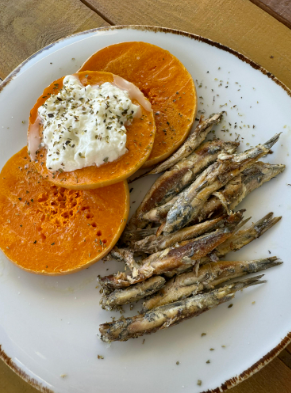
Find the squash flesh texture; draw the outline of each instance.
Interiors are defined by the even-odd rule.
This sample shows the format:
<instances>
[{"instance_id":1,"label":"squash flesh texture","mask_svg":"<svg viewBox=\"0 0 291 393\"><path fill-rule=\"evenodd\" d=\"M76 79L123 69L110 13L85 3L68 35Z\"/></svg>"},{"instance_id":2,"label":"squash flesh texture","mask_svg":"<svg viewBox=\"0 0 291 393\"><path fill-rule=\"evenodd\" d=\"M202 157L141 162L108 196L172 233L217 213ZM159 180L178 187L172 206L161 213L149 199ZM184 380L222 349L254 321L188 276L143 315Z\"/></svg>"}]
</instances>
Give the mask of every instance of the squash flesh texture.
<instances>
[{"instance_id":1,"label":"squash flesh texture","mask_svg":"<svg viewBox=\"0 0 291 393\"><path fill-rule=\"evenodd\" d=\"M94 166L87 167L70 172L50 172L45 165L46 157L46 148L41 148L36 156L36 160L35 164L38 171L50 181L58 186L73 189L90 189L102 187L119 182L127 178L137 171L148 158L154 143L156 127L152 112L148 112L142 108L142 118L135 118L131 125L126 126L127 132L127 141L126 146L129 151L113 162L106 163L98 167ZM60 78L47 87L37 101L30 113L29 124L33 124L37 117L38 108L44 103L50 94L57 94L63 85L63 78ZM105 82L113 82L113 74L105 72L84 72L76 74L84 86L91 84L101 84ZM139 104L134 99L132 103Z\"/></svg>"},{"instance_id":2,"label":"squash flesh texture","mask_svg":"<svg viewBox=\"0 0 291 393\"><path fill-rule=\"evenodd\" d=\"M79 270L98 260L108 253L118 239L125 225L129 209L129 198L127 182L121 182L114 185L95 190L71 190L60 188L45 180L35 169L29 158L26 146L7 162L1 172L0 187L0 224L1 230L0 247L9 259L20 267L36 273L49 274L64 274Z\"/></svg>"},{"instance_id":3,"label":"squash flesh texture","mask_svg":"<svg viewBox=\"0 0 291 393\"><path fill-rule=\"evenodd\" d=\"M197 106L196 90L192 77L180 61L169 52L154 45L142 42L126 42L107 47L100 50L90 57L84 64L79 71L106 71L120 76L136 85L150 101L155 115L156 129L156 135L154 145L150 155L144 166L150 166L167 158L175 150L181 145L188 135L196 114Z\"/></svg>"}]
</instances>

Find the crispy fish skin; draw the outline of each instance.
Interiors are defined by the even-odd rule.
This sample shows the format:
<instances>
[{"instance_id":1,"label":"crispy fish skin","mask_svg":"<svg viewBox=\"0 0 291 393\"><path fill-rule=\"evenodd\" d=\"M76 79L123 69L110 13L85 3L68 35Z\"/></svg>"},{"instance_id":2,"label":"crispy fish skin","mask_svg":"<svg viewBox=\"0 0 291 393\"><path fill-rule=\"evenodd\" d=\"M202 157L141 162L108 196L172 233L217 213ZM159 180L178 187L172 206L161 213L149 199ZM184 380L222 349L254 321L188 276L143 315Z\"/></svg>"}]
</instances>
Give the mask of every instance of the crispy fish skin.
<instances>
[{"instance_id":1,"label":"crispy fish skin","mask_svg":"<svg viewBox=\"0 0 291 393\"><path fill-rule=\"evenodd\" d=\"M178 195L174 197L169 201L163 205L157 207L147 212L143 215L143 220L155 223L160 223L165 221L168 213L174 204L179 198L179 193Z\"/></svg>"},{"instance_id":2,"label":"crispy fish skin","mask_svg":"<svg viewBox=\"0 0 291 393\"><path fill-rule=\"evenodd\" d=\"M232 210L251 192L278 175L285 170L285 165L279 164L271 164L260 162L255 163L226 184L224 188L219 191L225 199L228 205L230 210ZM219 214L225 211L220 199L215 196L211 196L204 204L197 218L189 224L193 224L208 219L215 214ZM178 196L167 203L146 213L143 218L148 221L158 223L164 221L168 212L178 198Z\"/></svg>"},{"instance_id":3,"label":"crispy fish skin","mask_svg":"<svg viewBox=\"0 0 291 393\"><path fill-rule=\"evenodd\" d=\"M216 196L212 195L205 203L202 207L198 215L189 225L206 220L213 216L221 214L226 211L225 207L221 201L221 199ZM229 207L233 202L239 198L242 199L241 197L244 193L244 185L242 181L242 174L240 174L226 184L224 188L219 191L224 198L228 206Z\"/></svg>"},{"instance_id":4,"label":"crispy fish skin","mask_svg":"<svg viewBox=\"0 0 291 393\"><path fill-rule=\"evenodd\" d=\"M221 257L232 251L236 251L240 249L244 246L263 235L266 231L276 224L283 217L276 217L272 218L273 214L272 211L265 216L249 227L249 228L241 230L235 233L228 239L222 244L217 247L215 251L216 257ZM203 261L200 262L203 263Z\"/></svg>"},{"instance_id":5,"label":"crispy fish skin","mask_svg":"<svg viewBox=\"0 0 291 393\"><path fill-rule=\"evenodd\" d=\"M140 240L146 237L157 234L156 233L158 228L154 228L147 228L143 229L139 228L132 229L126 228L120 238L118 242L118 245L126 246L130 246L135 242Z\"/></svg>"},{"instance_id":6,"label":"crispy fish skin","mask_svg":"<svg viewBox=\"0 0 291 393\"><path fill-rule=\"evenodd\" d=\"M213 252L216 256L218 258L224 257L226 255L230 252L234 252L239 250L245 246L261 236L268 230L273 227L276 223L280 221L282 217L273 217L273 213L271 212L269 213L246 229L239 230L235 230L229 238L225 242L220 244ZM212 261L211 257L209 255L201 258L200 263L201 266Z\"/></svg>"},{"instance_id":7,"label":"crispy fish skin","mask_svg":"<svg viewBox=\"0 0 291 393\"><path fill-rule=\"evenodd\" d=\"M201 267L197 273L192 271L187 273L182 274L169 280L162 289L143 303L143 312L183 299L201 292L206 289L210 289L228 280L236 278L244 275L258 272L282 264L282 262L277 260L277 257L269 257L271 258L266 258L249 261L221 261L207 264Z\"/></svg>"},{"instance_id":8,"label":"crispy fish skin","mask_svg":"<svg viewBox=\"0 0 291 393\"><path fill-rule=\"evenodd\" d=\"M195 239L181 242L176 248L169 248L151 255L145 259L139 269L134 270L129 274L123 272L99 278L99 282L104 289L106 293L115 289L127 287L147 279L154 275L159 275L177 268L183 265L196 264L199 259L208 254L227 239L235 229L237 225L242 219L242 212L237 212L227 217L228 221L223 229L218 229L215 231Z\"/></svg>"},{"instance_id":9,"label":"crispy fish skin","mask_svg":"<svg viewBox=\"0 0 291 393\"><path fill-rule=\"evenodd\" d=\"M160 178L167 174L167 177L173 176L175 180L171 183L172 187L168 186L165 195L159 202L158 206L167 202L180 192L196 178L196 176L217 159L218 155L222 153L231 154L235 153L235 152L240 143L234 142L225 142L219 139L214 139L216 140L206 142L196 149L191 155L179 162L162 176ZM147 211L153 207L150 206Z\"/></svg>"},{"instance_id":10,"label":"crispy fish skin","mask_svg":"<svg viewBox=\"0 0 291 393\"><path fill-rule=\"evenodd\" d=\"M230 154L234 153L238 145L236 142L224 142L218 139L207 142L202 145L189 156L178 163L172 168L163 174L154 184L147 194L138 210L137 215L138 219L146 225L148 219L144 220L143 215L160 205L165 204L192 182L198 174L215 161L220 153L223 152Z\"/></svg>"},{"instance_id":11,"label":"crispy fish skin","mask_svg":"<svg viewBox=\"0 0 291 393\"><path fill-rule=\"evenodd\" d=\"M219 155L218 160L204 171L192 184L187 190L181 193L178 199L167 214L166 224L164 228L164 233L167 234L182 228L197 217L204 204L211 194L226 185L230 180L241 172L249 167L256 161L270 152L270 148L265 146L271 146L271 141L267 141L265 145L259 145L242 153L235 155ZM274 143L278 140L279 135L272 138L272 142Z\"/></svg>"},{"instance_id":12,"label":"crispy fish skin","mask_svg":"<svg viewBox=\"0 0 291 393\"><path fill-rule=\"evenodd\" d=\"M139 266L136 262L134 258L133 252L131 250L124 248L118 248L116 245L111 251L111 252L109 255L113 258L120 261L125 262L125 263L129 268L131 270L138 268Z\"/></svg>"},{"instance_id":13,"label":"crispy fish skin","mask_svg":"<svg viewBox=\"0 0 291 393\"><path fill-rule=\"evenodd\" d=\"M276 217L272 218L273 213L268 213L267 215L250 226L249 228L237 231L237 230L223 243L222 243L211 253L215 255L217 259L223 257L232 251L237 251L262 235L279 221L280 221L281 217ZM172 277L183 273L189 271L190 267L186 266L182 266L177 269L173 269L171 272L167 272L166 275L168 277ZM208 255L201 258L199 262L199 266L213 262L212 256ZM240 226L241 222L240 224L236 227Z\"/></svg>"},{"instance_id":14,"label":"crispy fish skin","mask_svg":"<svg viewBox=\"0 0 291 393\"><path fill-rule=\"evenodd\" d=\"M145 281L131 286L125 289L117 289L112 292L107 296L103 296L100 302L103 309L110 310L118 309L119 306L130 303L136 302L141 299L153 294L159 290L165 285L166 281L163 277L159 276L154 276Z\"/></svg>"},{"instance_id":15,"label":"crispy fish skin","mask_svg":"<svg viewBox=\"0 0 291 393\"><path fill-rule=\"evenodd\" d=\"M106 292L114 290L114 289L127 287L147 279L154 275L159 275L186 264L192 264L191 256L196 255L193 264L197 263L196 260L207 254L228 238L231 233L228 228L221 230L217 230L209 234L193 240L188 241L187 243L175 248L169 248L151 255L143 261L143 265L138 269L130 274L123 272L99 278L99 282Z\"/></svg>"},{"instance_id":16,"label":"crispy fish skin","mask_svg":"<svg viewBox=\"0 0 291 393\"><path fill-rule=\"evenodd\" d=\"M205 233L213 230L219 227L222 227L224 222L226 222L226 216L223 216L210 220L188 227L169 235L165 236L160 236L152 235L134 243L133 244L133 251L143 251L150 254L154 252L162 251L163 250L174 245L179 242L186 240L192 239Z\"/></svg>"},{"instance_id":17,"label":"crispy fish skin","mask_svg":"<svg viewBox=\"0 0 291 393\"><path fill-rule=\"evenodd\" d=\"M163 162L147 174L157 174L165 171L171 167L184 158L189 156L205 139L211 130L213 125L217 124L221 121L222 117L222 112L214 115L210 118L203 121L199 121L199 123L193 132L189 136L180 148L171 156L167 160Z\"/></svg>"},{"instance_id":18,"label":"crispy fish skin","mask_svg":"<svg viewBox=\"0 0 291 393\"><path fill-rule=\"evenodd\" d=\"M186 319L198 316L202 313L234 298L236 292L250 286L260 284L266 282L258 280L263 276L257 276L229 284L225 284L223 287L204 293L189 297L189 298L159 307L143 314L127 318L121 318L115 322L102 324L98 327L101 334L101 340L105 342L120 341L126 341L131 338L136 338L145 334L150 334L162 329L170 327L181 322Z\"/></svg>"},{"instance_id":19,"label":"crispy fish skin","mask_svg":"<svg viewBox=\"0 0 291 393\"><path fill-rule=\"evenodd\" d=\"M143 215L152 209L164 204L170 200L194 180L196 176L217 159L218 155L222 152L229 154L233 154L240 143L234 142L225 142L219 139L215 139L215 140L204 143L189 156L179 162L157 179L144 198L139 207L135 216L135 220L140 222L135 224L140 227L147 224L147 220L143 220Z\"/></svg>"},{"instance_id":20,"label":"crispy fish skin","mask_svg":"<svg viewBox=\"0 0 291 393\"><path fill-rule=\"evenodd\" d=\"M230 209L233 210L249 193L258 188L264 183L269 181L276 176L284 171L286 165L280 164L270 164L261 162L257 162L252 166L246 169L242 174L242 183L244 187L243 193L236 198L230 205Z\"/></svg>"},{"instance_id":21,"label":"crispy fish skin","mask_svg":"<svg viewBox=\"0 0 291 393\"><path fill-rule=\"evenodd\" d=\"M247 195L284 171L286 165L278 164L271 164L258 161L231 181L220 191L226 200L230 210L233 210ZM215 213L220 213L224 211L223 207L220 200L214 196L211 196L209 200L204 205L199 214L199 222L209 218Z\"/></svg>"}]
</instances>

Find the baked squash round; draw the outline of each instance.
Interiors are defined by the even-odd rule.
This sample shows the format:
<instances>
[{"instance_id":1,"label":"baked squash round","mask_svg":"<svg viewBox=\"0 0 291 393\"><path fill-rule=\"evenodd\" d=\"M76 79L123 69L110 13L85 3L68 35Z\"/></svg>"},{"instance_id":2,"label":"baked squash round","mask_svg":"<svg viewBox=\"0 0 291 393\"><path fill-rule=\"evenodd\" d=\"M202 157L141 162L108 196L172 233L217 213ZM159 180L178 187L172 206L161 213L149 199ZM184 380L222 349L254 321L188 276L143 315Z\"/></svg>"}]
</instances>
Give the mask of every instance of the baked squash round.
<instances>
[{"instance_id":1,"label":"baked squash round","mask_svg":"<svg viewBox=\"0 0 291 393\"><path fill-rule=\"evenodd\" d=\"M144 42L124 42L103 48L91 56L82 66L79 71L104 71L111 72L135 84L151 102L155 117L156 127L157 131L153 148L149 157L142 167L150 167L168 158L184 141L188 135L194 121L197 109L197 101L195 85L190 74L181 62L173 55L168 51L154 45Z\"/></svg>"},{"instance_id":2,"label":"baked squash round","mask_svg":"<svg viewBox=\"0 0 291 393\"><path fill-rule=\"evenodd\" d=\"M49 275L58 275L71 273L86 268L99 260L109 252L118 240L125 226L129 211L129 195L127 182L123 181L112 185L94 190L71 190L59 187L47 181L35 168L28 155L27 146L10 158L1 171L0 182L0 248L11 261L21 268L30 272Z\"/></svg>"}]
</instances>

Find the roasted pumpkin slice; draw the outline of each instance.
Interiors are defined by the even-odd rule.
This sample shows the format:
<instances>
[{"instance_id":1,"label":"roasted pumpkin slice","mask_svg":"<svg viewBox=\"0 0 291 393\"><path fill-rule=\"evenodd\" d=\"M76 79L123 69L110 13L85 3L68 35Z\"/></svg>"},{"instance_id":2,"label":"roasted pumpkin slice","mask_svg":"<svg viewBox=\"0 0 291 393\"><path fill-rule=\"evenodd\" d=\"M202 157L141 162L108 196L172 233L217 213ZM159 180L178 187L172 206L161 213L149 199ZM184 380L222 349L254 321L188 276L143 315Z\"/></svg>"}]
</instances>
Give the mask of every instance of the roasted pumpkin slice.
<instances>
[{"instance_id":1,"label":"roasted pumpkin slice","mask_svg":"<svg viewBox=\"0 0 291 393\"><path fill-rule=\"evenodd\" d=\"M105 47L94 54L84 63L79 71L95 70L111 72L135 84L151 102L155 117L157 130L154 145L150 155L143 167L149 167L154 165L170 156L184 141L188 135L196 115L197 103L195 86L191 75L179 60L169 52L157 46L143 42L125 42Z\"/></svg>"},{"instance_id":2,"label":"roasted pumpkin slice","mask_svg":"<svg viewBox=\"0 0 291 393\"><path fill-rule=\"evenodd\" d=\"M59 186L70 189L92 189L102 187L119 182L129 177L142 166L149 156L153 146L156 128L152 110L149 102L144 96L136 87L119 77L107 72L80 72L74 74L84 86L91 85L101 85L106 82L115 84L122 89L135 89L133 96L138 98L132 98L133 103L140 106L141 110L139 115L134 117L130 125L126 125L127 136L126 143L127 152L115 160L110 162L105 162L99 166L93 165L68 172L62 171L62 169L53 171L49 170L46 164L46 158L47 152L44 147L37 148L33 158L36 168L46 179ZM28 145L35 145L36 141L41 142L42 132L42 127L38 117L38 108L45 103L46 100L53 95L57 95L63 86L63 78L60 78L47 87L37 101L30 113L28 132ZM147 105L141 106L140 102Z\"/></svg>"},{"instance_id":3,"label":"roasted pumpkin slice","mask_svg":"<svg viewBox=\"0 0 291 393\"><path fill-rule=\"evenodd\" d=\"M124 228L129 212L129 195L127 182L123 181L106 187L93 190L71 190L58 187L44 179L42 175L38 173L29 158L27 146L8 160L1 172L0 187L0 248L11 261L21 268L34 273L50 275L68 274L86 268L99 260L107 254L115 244Z\"/></svg>"}]
</instances>

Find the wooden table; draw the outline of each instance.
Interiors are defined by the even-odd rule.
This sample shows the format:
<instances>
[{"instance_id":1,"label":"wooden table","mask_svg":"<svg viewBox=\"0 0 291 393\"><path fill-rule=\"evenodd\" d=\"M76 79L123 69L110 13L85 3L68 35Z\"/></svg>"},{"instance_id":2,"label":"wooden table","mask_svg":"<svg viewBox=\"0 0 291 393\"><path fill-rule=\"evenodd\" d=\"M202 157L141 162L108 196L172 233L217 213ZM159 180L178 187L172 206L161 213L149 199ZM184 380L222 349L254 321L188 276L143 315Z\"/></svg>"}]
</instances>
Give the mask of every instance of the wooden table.
<instances>
[{"instance_id":1,"label":"wooden table","mask_svg":"<svg viewBox=\"0 0 291 393\"><path fill-rule=\"evenodd\" d=\"M4 79L17 65L33 53L57 39L85 30L102 26L135 24L164 26L183 30L201 35L224 44L246 55L263 66L274 74L291 89L291 0L223 0L184 0L179 2L175 0L122 0L52 0L0 0L0 78ZM291 393L291 344L281 354L254 376L232 389L231 393ZM4 363L0 361L0 393L32 393L37 391L12 372Z\"/></svg>"}]
</instances>

